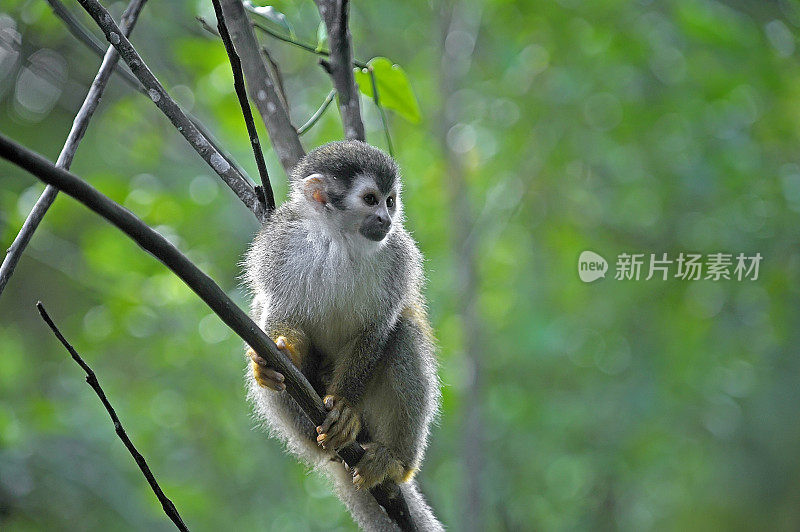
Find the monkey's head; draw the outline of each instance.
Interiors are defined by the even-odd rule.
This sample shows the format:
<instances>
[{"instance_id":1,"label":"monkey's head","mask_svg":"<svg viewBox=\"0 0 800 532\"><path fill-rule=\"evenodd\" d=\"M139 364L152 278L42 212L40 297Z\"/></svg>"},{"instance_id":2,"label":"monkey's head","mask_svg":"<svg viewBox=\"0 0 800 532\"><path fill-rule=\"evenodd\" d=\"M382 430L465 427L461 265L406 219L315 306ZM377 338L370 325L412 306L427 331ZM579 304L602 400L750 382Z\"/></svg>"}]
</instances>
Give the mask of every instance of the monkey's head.
<instances>
[{"instance_id":1,"label":"monkey's head","mask_svg":"<svg viewBox=\"0 0 800 532\"><path fill-rule=\"evenodd\" d=\"M307 154L293 169L291 182L292 200L310 207L314 214L322 218L321 223L347 233L357 234L373 242L381 242L396 224L401 222L400 183L399 169L392 158L380 150L360 141L337 141L322 146Z\"/></svg>"}]
</instances>

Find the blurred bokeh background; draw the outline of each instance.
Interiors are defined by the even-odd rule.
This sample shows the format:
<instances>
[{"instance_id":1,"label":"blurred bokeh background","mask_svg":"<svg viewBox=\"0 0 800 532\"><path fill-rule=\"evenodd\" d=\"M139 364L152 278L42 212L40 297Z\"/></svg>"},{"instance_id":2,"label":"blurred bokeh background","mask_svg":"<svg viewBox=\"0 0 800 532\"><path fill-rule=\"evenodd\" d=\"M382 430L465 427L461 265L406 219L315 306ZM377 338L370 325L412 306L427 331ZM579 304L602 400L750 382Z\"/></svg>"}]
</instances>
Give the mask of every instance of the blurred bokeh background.
<instances>
[{"instance_id":1,"label":"blurred bokeh background","mask_svg":"<svg viewBox=\"0 0 800 532\"><path fill-rule=\"evenodd\" d=\"M353 2L351 24L357 59L385 56L404 67L422 111L419 124L388 112L396 154L404 172L407 222L425 255L430 309L440 345L443 408L419 480L438 516L454 530L800 529L800 122L799 13L794 2L739 0L465 2L444 16L437 2ZM6 530L168 530L172 529L80 372L40 320L33 304L40 299L98 375L130 434L192 530L351 530L354 524L324 484L255 427L244 397L242 343L177 279L120 233L67 197L57 199L0 299L0 528ZM79 149L72 170L168 236L244 307L238 263L257 225L254 219L148 100L114 77ZM43 0L3 0L0 10L0 131L55 160L100 61L68 32ZM257 176L222 45L194 20L198 14L214 23L211 1L148 2L131 39L171 94L208 126L251 176ZM612 261L620 253L760 253L764 257L757 281L603 280L584 285L577 276L577 256L588 248ZM261 35L281 67L295 126L309 118L331 88L314 55ZM43 187L32 176L0 161L0 245L7 248ZM319 17L313 2L275 2L301 40L316 42ZM332 107L302 141L307 149L342 136L338 112ZM369 141L385 148L380 116L368 98L361 98ZM276 196L284 199L287 181L261 127ZM88 28L96 29L74 1L65 4ZM117 17L125 3L106 3Z\"/></svg>"}]
</instances>

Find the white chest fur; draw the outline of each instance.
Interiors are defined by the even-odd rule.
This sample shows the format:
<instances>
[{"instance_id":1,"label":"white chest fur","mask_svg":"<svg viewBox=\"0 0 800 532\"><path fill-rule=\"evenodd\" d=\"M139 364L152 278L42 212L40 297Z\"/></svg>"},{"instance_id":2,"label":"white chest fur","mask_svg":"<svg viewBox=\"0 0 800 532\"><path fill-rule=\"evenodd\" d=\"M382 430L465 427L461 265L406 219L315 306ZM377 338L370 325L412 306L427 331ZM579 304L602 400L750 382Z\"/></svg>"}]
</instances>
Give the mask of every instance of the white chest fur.
<instances>
[{"instance_id":1,"label":"white chest fur","mask_svg":"<svg viewBox=\"0 0 800 532\"><path fill-rule=\"evenodd\" d=\"M275 317L290 317L294 320L298 320L317 346L332 355L366 328L371 320L382 319L376 315L377 309L386 309L392 307L386 300L390 296L385 287L386 261L379 243L370 242L359 235L350 238L340 235L328 235L307 226L297 228L307 236L290 240L297 243L284 250L284 254L279 270L274 272L278 281L275 285L277 293L267 295L270 302L269 314Z\"/></svg>"}]
</instances>

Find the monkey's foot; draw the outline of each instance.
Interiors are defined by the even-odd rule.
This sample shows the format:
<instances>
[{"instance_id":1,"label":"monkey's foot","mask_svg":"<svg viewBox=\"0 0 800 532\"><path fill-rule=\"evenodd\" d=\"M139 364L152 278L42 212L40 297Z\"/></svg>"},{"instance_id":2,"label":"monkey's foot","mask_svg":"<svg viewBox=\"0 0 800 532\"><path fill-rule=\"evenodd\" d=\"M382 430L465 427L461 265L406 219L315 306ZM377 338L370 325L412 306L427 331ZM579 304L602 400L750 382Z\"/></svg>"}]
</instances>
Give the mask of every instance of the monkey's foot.
<instances>
[{"instance_id":1,"label":"monkey's foot","mask_svg":"<svg viewBox=\"0 0 800 532\"><path fill-rule=\"evenodd\" d=\"M323 400L328 413L324 423L317 427L317 443L325 449L335 450L345 446L355 440L361 428L361 420L359 412L339 396L327 395Z\"/></svg>"},{"instance_id":2,"label":"monkey's foot","mask_svg":"<svg viewBox=\"0 0 800 532\"><path fill-rule=\"evenodd\" d=\"M281 391L285 390L284 375L269 367L267 361L261 357L250 347L246 354L250 359L254 377L259 386L269 388L276 391Z\"/></svg>"},{"instance_id":3,"label":"monkey's foot","mask_svg":"<svg viewBox=\"0 0 800 532\"><path fill-rule=\"evenodd\" d=\"M364 444L365 454L353 469L353 482L357 489L364 488L369 489L389 478L397 483L406 482L412 475L406 475L406 469L400 461L396 459L388 448L376 442Z\"/></svg>"}]
</instances>

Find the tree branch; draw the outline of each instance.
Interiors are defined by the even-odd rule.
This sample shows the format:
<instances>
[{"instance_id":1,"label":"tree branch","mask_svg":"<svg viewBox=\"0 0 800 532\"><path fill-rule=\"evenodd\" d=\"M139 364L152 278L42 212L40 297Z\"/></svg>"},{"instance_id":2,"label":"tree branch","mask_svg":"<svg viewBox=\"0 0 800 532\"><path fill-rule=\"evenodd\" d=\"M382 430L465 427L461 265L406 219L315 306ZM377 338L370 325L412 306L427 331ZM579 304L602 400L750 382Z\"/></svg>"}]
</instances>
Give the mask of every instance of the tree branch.
<instances>
[{"instance_id":1,"label":"tree branch","mask_svg":"<svg viewBox=\"0 0 800 532\"><path fill-rule=\"evenodd\" d=\"M113 47L109 47L105 53L100 67L82 105L73 122L72 128L59 155L56 165L60 168L69 169L79 144L98 105L103 92L112 73L118 63L119 55ZM26 247L47 211L54 201L58 193L56 188L47 186L29 214L18 234L9 248L0 268L0 296L14 271ZM126 36L130 34L142 8L147 0L132 0L121 18L121 30Z\"/></svg>"},{"instance_id":2,"label":"tree branch","mask_svg":"<svg viewBox=\"0 0 800 532\"><path fill-rule=\"evenodd\" d=\"M280 69L277 63L273 58L269 51L266 47L261 47L261 51L269 65L269 69L268 73L273 80L274 78L276 92L282 103L285 109L290 108L286 97L281 74ZM219 38L221 37L219 31L215 28L211 27L203 17L197 15L196 19L200 24L203 29L213 36Z\"/></svg>"},{"instance_id":3,"label":"tree branch","mask_svg":"<svg viewBox=\"0 0 800 532\"><path fill-rule=\"evenodd\" d=\"M382 123L390 156L394 157L394 151L385 111L380 102L377 82L373 67L367 67L369 73L375 106L378 108Z\"/></svg>"},{"instance_id":4,"label":"tree branch","mask_svg":"<svg viewBox=\"0 0 800 532\"><path fill-rule=\"evenodd\" d=\"M348 12L349 2L345 0L315 0L321 17L326 26L330 48L330 74L335 88L339 97L339 106L344 128L345 135L347 139L365 140L365 131L361 117L358 91L353 72L353 53L348 23Z\"/></svg>"},{"instance_id":5,"label":"tree branch","mask_svg":"<svg viewBox=\"0 0 800 532\"><path fill-rule=\"evenodd\" d=\"M266 47L262 45L261 51L269 66L269 70L270 76L274 79L275 83L276 91L283 104L285 109L289 110L289 104L286 95L282 76L279 65L274 59L272 55Z\"/></svg>"},{"instance_id":6,"label":"tree branch","mask_svg":"<svg viewBox=\"0 0 800 532\"><path fill-rule=\"evenodd\" d=\"M235 50L218 0L212 0L217 18L217 27L227 53L232 70L234 81L234 87L238 98L260 176L266 195L266 206L269 212L274 211L275 205L274 196L258 136L247 96L240 58Z\"/></svg>"},{"instance_id":7,"label":"tree branch","mask_svg":"<svg viewBox=\"0 0 800 532\"><path fill-rule=\"evenodd\" d=\"M63 4L60 0L46 0L50 6L53 12L65 25L72 35L98 56L102 58L106 55L106 49L98 39L82 24L73 15ZM135 76L125 69L120 67L118 74L127 82L142 91L142 88Z\"/></svg>"},{"instance_id":8,"label":"tree branch","mask_svg":"<svg viewBox=\"0 0 800 532\"><path fill-rule=\"evenodd\" d=\"M40 300L36 306L42 318L47 324L57 338L68 351L73 359L83 370L86 374L86 382L96 393L112 420L116 433L134 459L145 478L161 504L165 513L180 531L188 532L188 529L182 520L176 508L172 502L163 492L145 460L128 436L119 419L114 409L107 398L94 372L65 338L47 313Z\"/></svg>"},{"instance_id":9,"label":"tree branch","mask_svg":"<svg viewBox=\"0 0 800 532\"><path fill-rule=\"evenodd\" d=\"M95 21L104 33L107 39L117 50L122 58L147 91L149 96L190 144L256 216L261 221L266 220L266 208L260 201L252 185L209 141L192 122L169 95L113 20L107 10L96 0L78 0L81 5Z\"/></svg>"},{"instance_id":10,"label":"tree branch","mask_svg":"<svg viewBox=\"0 0 800 532\"><path fill-rule=\"evenodd\" d=\"M59 0L47 0L56 16L62 20L70 31L77 39L100 57L104 57L105 51L99 41L79 22L75 19ZM213 147L222 154L226 161L245 177L247 175L238 163L222 148L217 140L206 126L196 117L190 113L186 113L189 119L206 138ZM128 69L117 63L114 70L127 84L149 98L149 94L139 81ZM218 36L214 29L214 34Z\"/></svg>"},{"instance_id":11,"label":"tree branch","mask_svg":"<svg viewBox=\"0 0 800 532\"><path fill-rule=\"evenodd\" d=\"M286 390L316 426L322 424L327 414L321 399L301 372L279 351L274 343L224 292L216 283L189 260L171 243L129 211L105 196L83 180L65 170L58 168L42 157L0 134L0 156L26 170L44 182L54 186L77 200L113 224L166 266L203 300L215 314L274 368L285 376ZM392 519L404 530L415 530L407 505L397 484L386 482L370 490ZM337 451L339 455L349 466L356 465L364 454L364 448L355 442Z\"/></svg>"},{"instance_id":12,"label":"tree branch","mask_svg":"<svg viewBox=\"0 0 800 532\"><path fill-rule=\"evenodd\" d=\"M302 135L310 129L321 117L324 113L327 108L333 100L335 96L335 90L332 89L326 97L321 105L314 114L310 117L308 121L297 129L298 135Z\"/></svg>"},{"instance_id":13,"label":"tree branch","mask_svg":"<svg viewBox=\"0 0 800 532\"><path fill-rule=\"evenodd\" d=\"M256 28L262 31L268 35L274 38L300 48L306 51L326 58L330 56L330 52L328 50L320 49L313 45L306 42L303 42L275 31L268 27L256 21L252 21L252 25ZM367 68L368 64L354 58L352 64L360 68ZM203 22L201 19L201 25Z\"/></svg>"},{"instance_id":14,"label":"tree branch","mask_svg":"<svg viewBox=\"0 0 800 532\"><path fill-rule=\"evenodd\" d=\"M200 16L196 16L195 18L200 24L203 29L210 34L218 38L220 37L219 31L213 27L206 21L204 17Z\"/></svg>"},{"instance_id":15,"label":"tree branch","mask_svg":"<svg viewBox=\"0 0 800 532\"><path fill-rule=\"evenodd\" d=\"M267 128L272 146L287 174L290 176L291 170L304 155L305 151L295 130L291 123L288 110L283 104L277 92L273 81L260 54L260 50L241 0L219 0L222 10L234 47L240 58L245 77L248 81L247 88L251 98L255 103Z\"/></svg>"}]
</instances>

